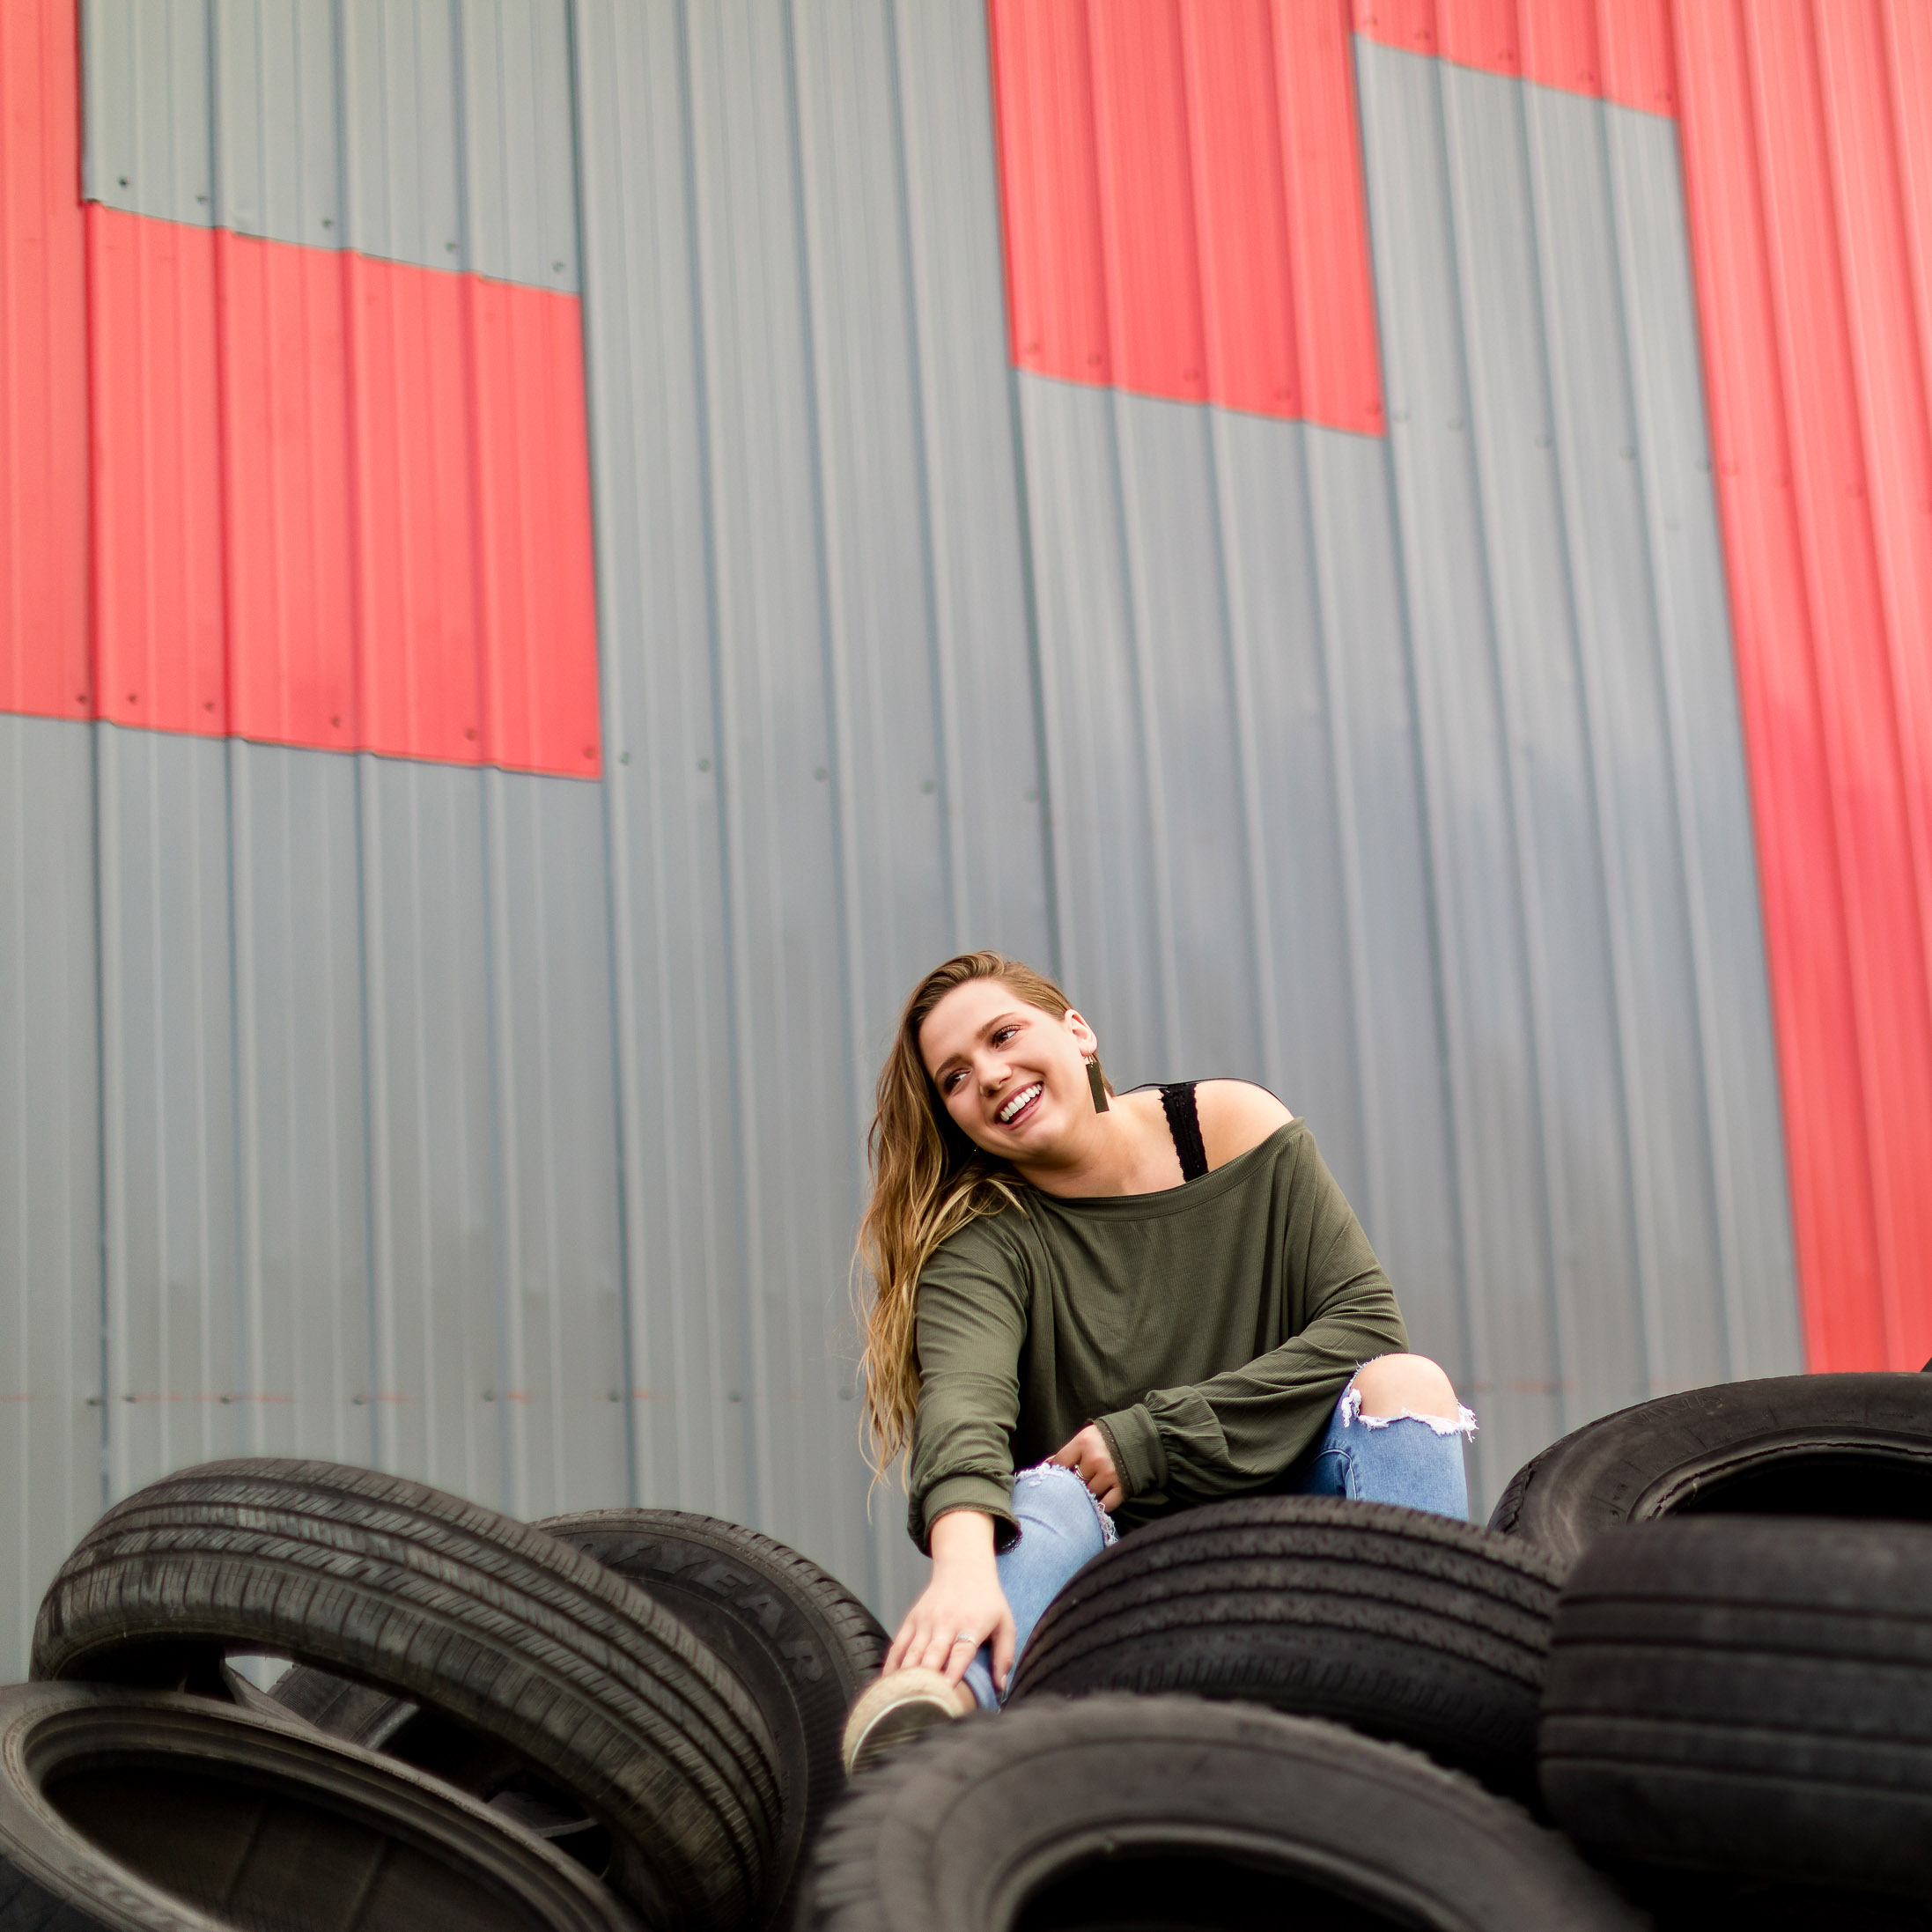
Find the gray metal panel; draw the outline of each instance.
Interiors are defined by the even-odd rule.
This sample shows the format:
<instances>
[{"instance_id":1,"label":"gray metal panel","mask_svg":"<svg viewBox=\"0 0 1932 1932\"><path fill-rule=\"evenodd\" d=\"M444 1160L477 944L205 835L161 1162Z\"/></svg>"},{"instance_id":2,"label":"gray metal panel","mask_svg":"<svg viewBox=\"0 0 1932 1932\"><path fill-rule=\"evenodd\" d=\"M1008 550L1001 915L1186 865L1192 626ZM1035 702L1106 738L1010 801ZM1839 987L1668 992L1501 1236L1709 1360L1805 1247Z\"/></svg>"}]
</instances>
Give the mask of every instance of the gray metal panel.
<instances>
[{"instance_id":1,"label":"gray metal panel","mask_svg":"<svg viewBox=\"0 0 1932 1932\"><path fill-rule=\"evenodd\" d=\"M213 0L211 61L216 112L215 221L236 232L330 248L343 245L338 10L326 0Z\"/></svg>"},{"instance_id":2,"label":"gray metal panel","mask_svg":"<svg viewBox=\"0 0 1932 1932\"><path fill-rule=\"evenodd\" d=\"M889 1613L911 1595L913 1566L889 1501L866 1523L844 1287L862 1183L859 1137L880 1055L912 978L964 942L1050 954L1013 441L1007 408L983 19L964 4L894 11L882 5L790 18L781 7L583 7L576 18L591 411L600 549L625 1176L640 1492L648 1499L750 1517L868 1589Z\"/></svg>"},{"instance_id":3,"label":"gray metal panel","mask_svg":"<svg viewBox=\"0 0 1932 1932\"><path fill-rule=\"evenodd\" d=\"M239 1284L227 747L221 741L101 726L97 728L102 1030L108 1478L116 1497L171 1470L245 1447L243 1409L232 1397L247 1387L246 1319Z\"/></svg>"},{"instance_id":4,"label":"gray metal panel","mask_svg":"<svg viewBox=\"0 0 1932 1932\"><path fill-rule=\"evenodd\" d=\"M460 0L464 213L467 227L464 266L496 279L574 292L579 287L567 0Z\"/></svg>"},{"instance_id":5,"label":"gray metal panel","mask_svg":"<svg viewBox=\"0 0 1932 1932\"><path fill-rule=\"evenodd\" d=\"M1040 797L1040 747L1030 709L1031 660L1005 314L984 9L975 4L896 0L889 19L897 85L897 131L904 174L905 258L894 266L907 277L918 386L917 431L932 581L931 632L937 691L953 944L989 944L1048 968L1053 954ZM848 273L863 273L865 261L848 261Z\"/></svg>"},{"instance_id":6,"label":"gray metal panel","mask_svg":"<svg viewBox=\"0 0 1932 1932\"><path fill-rule=\"evenodd\" d=\"M1722 1294L1683 1293L1683 1282L1722 1280L1710 1142L1699 1043L1697 986L1659 641L1602 108L1590 100L1532 86L1523 90L1558 472L1556 499L1570 571L1570 597L1603 867L1617 1066L1573 1075L1581 1104L1589 1104L1589 1074L1607 1072L1628 1123L1635 1247L1627 1265L1643 1323L1645 1390L1709 1384L1731 1372Z\"/></svg>"},{"instance_id":7,"label":"gray metal panel","mask_svg":"<svg viewBox=\"0 0 1932 1932\"><path fill-rule=\"evenodd\" d=\"M1724 1319L1725 1376L1791 1373L1803 1363L1778 1081L1748 785L1717 509L1706 430L1696 306L1675 122L1611 106L1604 113L1663 691L1694 973L1698 1055L1707 1116Z\"/></svg>"},{"instance_id":8,"label":"gray metal panel","mask_svg":"<svg viewBox=\"0 0 1932 1932\"><path fill-rule=\"evenodd\" d=\"M733 1043L710 585L710 542L680 9L586 5L577 19L576 55L586 253L586 356L597 546L620 1102L638 1495L730 1517L745 1497Z\"/></svg>"},{"instance_id":9,"label":"gray metal panel","mask_svg":"<svg viewBox=\"0 0 1932 1932\"><path fill-rule=\"evenodd\" d=\"M477 771L358 756L372 1228L375 1430L381 1464L462 1493L498 1501L505 1491L506 1432L498 1406L500 1198L492 1119L491 1020L483 774Z\"/></svg>"},{"instance_id":10,"label":"gray metal panel","mask_svg":"<svg viewBox=\"0 0 1932 1932\"><path fill-rule=\"evenodd\" d=\"M214 167L210 64L210 0L82 0L82 64L84 102L84 192L86 197L129 212L205 226L213 223Z\"/></svg>"},{"instance_id":11,"label":"gray metal panel","mask_svg":"<svg viewBox=\"0 0 1932 1932\"><path fill-rule=\"evenodd\" d=\"M484 775L489 879L494 1076L492 1117L498 1139L502 1306L497 1397L508 1443L503 1507L524 1519L623 1502L628 1487L608 913L602 803L597 786L569 780L491 771Z\"/></svg>"},{"instance_id":12,"label":"gray metal panel","mask_svg":"<svg viewBox=\"0 0 1932 1932\"><path fill-rule=\"evenodd\" d=\"M317 1456L356 1464L371 1460L366 1116L365 1105L360 883L355 760L343 755L235 742L228 746L233 859L241 1375L240 1439L249 1452Z\"/></svg>"},{"instance_id":13,"label":"gray metal panel","mask_svg":"<svg viewBox=\"0 0 1932 1932\"><path fill-rule=\"evenodd\" d=\"M460 268L465 265L457 60L457 11L451 0L393 0L393 4L348 5L341 16L345 226L343 244L367 254L426 266Z\"/></svg>"},{"instance_id":14,"label":"gray metal panel","mask_svg":"<svg viewBox=\"0 0 1932 1932\"><path fill-rule=\"evenodd\" d=\"M566 291L579 286L566 0L83 0L87 196L137 213L321 247L349 247L374 256Z\"/></svg>"},{"instance_id":15,"label":"gray metal panel","mask_svg":"<svg viewBox=\"0 0 1932 1932\"><path fill-rule=\"evenodd\" d=\"M38 1600L56 1567L101 1505L100 1093L92 733L85 724L0 715L0 1416L10 1479L0 1489L0 1549L5 1552L9 1583L0 1597L0 1678L23 1678Z\"/></svg>"},{"instance_id":16,"label":"gray metal panel","mask_svg":"<svg viewBox=\"0 0 1932 1932\"><path fill-rule=\"evenodd\" d=\"M847 1496L825 1486L822 1472L842 1442L833 1342L858 1198L854 1156L861 1130L846 974L856 966L852 789L861 775L845 762L829 613L829 570L800 203L795 83L785 7L766 1L697 9L688 18L693 189L706 391L719 753L727 793L726 837L743 1247L744 1383L748 1513L847 1575L863 1560L861 1527Z\"/></svg>"}]
</instances>

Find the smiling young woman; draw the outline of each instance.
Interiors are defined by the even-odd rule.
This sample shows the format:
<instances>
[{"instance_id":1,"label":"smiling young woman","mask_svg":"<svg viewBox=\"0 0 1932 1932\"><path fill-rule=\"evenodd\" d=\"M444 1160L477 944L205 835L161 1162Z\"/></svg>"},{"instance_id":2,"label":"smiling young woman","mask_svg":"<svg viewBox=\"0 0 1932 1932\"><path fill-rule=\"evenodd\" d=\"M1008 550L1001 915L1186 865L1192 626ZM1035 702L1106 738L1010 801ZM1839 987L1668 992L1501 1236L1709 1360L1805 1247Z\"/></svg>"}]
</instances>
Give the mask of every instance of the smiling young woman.
<instances>
[{"instance_id":1,"label":"smiling young woman","mask_svg":"<svg viewBox=\"0 0 1932 1932\"><path fill-rule=\"evenodd\" d=\"M859 1255L876 1287L866 1319L865 1417L868 1453L880 1471L909 1449L910 1533L933 1560L931 1580L898 1628L881 1678L856 1703L845 1734L848 1767L864 1764L913 1729L978 1706L996 1708L1028 1635L1056 1591L1121 1530L1198 1503L1257 1491L1357 1496L1466 1516L1462 1441L1475 1424L1437 1365L1411 1353L1391 1287L1305 1125L1265 1088L1228 1079L1115 1092L1101 1073L1096 1034L1050 978L994 952L949 959L914 989L881 1074L868 1147L874 1186L859 1234Z\"/></svg>"}]
</instances>

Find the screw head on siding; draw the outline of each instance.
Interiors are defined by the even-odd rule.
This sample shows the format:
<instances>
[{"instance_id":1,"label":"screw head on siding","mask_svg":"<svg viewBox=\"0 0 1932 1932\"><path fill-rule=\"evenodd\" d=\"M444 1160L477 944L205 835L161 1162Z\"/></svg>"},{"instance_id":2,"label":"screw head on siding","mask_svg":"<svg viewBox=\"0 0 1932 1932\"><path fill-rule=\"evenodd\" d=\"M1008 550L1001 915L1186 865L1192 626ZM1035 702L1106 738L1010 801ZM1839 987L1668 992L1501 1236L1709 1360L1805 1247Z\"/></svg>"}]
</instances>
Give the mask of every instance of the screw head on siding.
<instances>
[{"instance_id":1,"label":"screw head on siding","mask_svg":"<svg viewBox=\"0 0 1932 1932\"><path fill-rule=\"evenodd\" d=\"M921 788L923 794L933 794L936 788L934 781L929 779L923 782Z\"/></svg>"},{"instance_id":2,"label":"screw head on siding","mask_svg":"<svg viewBox=\"0 0 1932 1932\"><path fill-rule=\"evenodd\" d=\"M827 769L822 765L815 768L814 774L815 779L822 781L827 778Z\"/></svg>"},{"instance_id":3,"label":"screw head on siding","mask_svg":"<svg viewBox=\"0 0 1932 1932\"><path fill-rule=\"evenodd\" d=\"M708 757L699 759L697 763L697 769L701 771L708 771L711 768L711 761Z\"/></svg>"}]
</instances>

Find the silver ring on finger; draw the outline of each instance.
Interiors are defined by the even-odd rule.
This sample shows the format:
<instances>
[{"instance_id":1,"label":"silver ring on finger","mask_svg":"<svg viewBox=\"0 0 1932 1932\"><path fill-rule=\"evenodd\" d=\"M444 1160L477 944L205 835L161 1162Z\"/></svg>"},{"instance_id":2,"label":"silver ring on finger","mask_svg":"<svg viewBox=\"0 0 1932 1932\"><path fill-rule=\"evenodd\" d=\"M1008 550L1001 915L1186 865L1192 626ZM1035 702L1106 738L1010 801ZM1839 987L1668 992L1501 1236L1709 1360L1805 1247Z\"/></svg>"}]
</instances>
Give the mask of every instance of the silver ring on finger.
<instances>
[{"instance_id":1,"label":"silver ring on finger","mask_svg":"<svg viewBox=\"0 0 1932 1932\"><path fill-rule=\"evenodd\" d=\"M970 1645L977 1648L979 1641L968 1633L962 1632L955 1639L952 1648L956 1648L962 1644Z\"/></svg>"}]
</instances>

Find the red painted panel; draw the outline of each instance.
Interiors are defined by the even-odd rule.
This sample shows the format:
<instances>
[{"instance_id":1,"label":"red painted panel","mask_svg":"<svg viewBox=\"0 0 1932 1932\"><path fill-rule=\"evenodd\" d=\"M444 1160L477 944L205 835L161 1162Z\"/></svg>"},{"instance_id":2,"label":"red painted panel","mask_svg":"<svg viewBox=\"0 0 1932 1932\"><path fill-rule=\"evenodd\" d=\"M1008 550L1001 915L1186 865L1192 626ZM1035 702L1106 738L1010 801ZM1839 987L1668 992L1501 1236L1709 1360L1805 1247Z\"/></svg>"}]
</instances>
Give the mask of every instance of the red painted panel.
<instances>
[{"instance_id":1,"label":"red painted panel","mask_svg":"<svg viewBox=\"0 0 1932 1932\"><path fill-rule=\"evenodd\" d=\"M230 727L238 735L262 741L346 748L358 744L354 655L353 559L342 257L326 251L285 247L217 231L214 242L221 300Z\"/></svg>"},{"instance_id":2,"label":"red painted panel","mask_svg":"<svg viewBox=\"0 0 1932 1932\"><path fill-rule=\"evenodd\" d=\"M225 635L214 236L210 230L150 220L90 203L86 210L92 402L93 608L99 715L124 725L220 735L227 730Z\"/></svg>"},{"instance_id":3,"label":"red painted panel","mask_svg":"<svg viewBox=\"0 0 1932 1932\"><path fill-rule=\"evenodd\" d=\"M1186 119L1192 136L1192 178L1199 215L1200 296L1207 357L1216 400L1235 409L1291 417L1302 412L1295 312L1296 278L1292 256L1271 9L1267 0L1183 0Z\"/></svg>"},{"instance_id":4,"label":"red painted panel","mask_svg":"<svg viewBox=\"0 0 1932 1932\"><path fill-rule=\"evenodd\" d=\"M1136 393L1198 402L1208 396L1186 85L1182 62L1179 8L1175 0L1105 0L1088 13L1101 209L1115 383Z\"/></svg>"},{"instance_id":5,"label":"red painted panel","mask_svg":"<svg viewBox=\"0 0 1932 1932\"><path fill-rule=\"evenodd\" d=\"M1303 415L1312 422L1377 436L1384 431L1375 293L1346 0L1273 0L1274 54L1285 151L1293 161L1285 168Z\"/></svg>"},{"instance_id":6,"label":"red painted panel","mask_svg":"<svg viewBox=\"0 0 1932 1932\"><path fill-rule=\"evenodd\" d=\"M1353 0L1356 29L1378 42L1485 71L1521 77L1559 90L1606 98L1623 105L1667 115L1677 111L1670 0Z\"/></svg>"},{"instance_id":7,"label":"red painted panel","mask_svg":"<svg viewBox=\"0 0 1932 1932\"><path fill-rule=\"evenodd\" d=\"M469 285L476 380L476 465L482 567L486 733L490 762L512 768L593 774L600 768L595 611L580 318L576 300L525 286L474 280Z\"/></svg>"},{"instance_id":8,"label":"red painted panel","mask_svg":"<svg viewBox=\"0 0 1932 1932\"><path fill-rule=\"evenodd\" d=\"M596 641L580 311L575 297L124 215L96 205L87 210L94 423L93 530L101 714L128 725L587 776L601 771Z\"/></svg>"},{"instance_id":9,"label":"red painted panel","mask_svg":"<svg viewBox=\"0 0 1932 1932\"><path fill-rule=\"evenodd\" d=\"M0 711L74 718L91 714L92 695L87 633L87 524L85 232L79 190L79 108L77 26L73 0L11 0L0 8Z\"/></svg>"},{"instance_id":10,"label":"red painted panel","mask_svg":"<svg viewBox=\"0 0 1932 1932\"><path fill-rule=\"evenodd\" d=\"M990 0L1007 256L1010 347L1017 366L1060 378L1380 433L1383 414L1346 0Z\"/></svg>"},{"instance_id":11,"label":"red painted panel","mask_svg":"<svg viewBox=\"0 0 1932 1932\"><path fill-rule=\"evenodd\" d=\"M1086 0L990 0L989 22L1007 259L1010 354L1016 366L1068 380L1110 385L1114 380L1109 347L1107 276L1103 253Z\"/></svg>"},{"instance_id":12,"label":"red painted panel","mask_svg":"<svg viewBox=\"0 0 1932 1932\"><path fill-rule=\"evenodd\" d=\"M1932 1342L1932 1002L1928 993L1921 701L1899 666L1924 649L1924 635L1893 631L1899 594L1916 595L1932 557L1932 534L1908 496L1924 465L1924 371L1909 372L1910 313L1898 146L1875 5L1858 0L1813 15L1796 6L1748 11L1731 1L1678 10L1678 56L1687 189L1753 789L1810 1360L1815 1368L1918 1367Z\"/></svg>"},{"instance_id":13,"label":"red painted panel","mask_svg":"<svg viewBox=\"0 0 1932 1932\"><path fill-rule=\"evenodd\" d=\"M364 743L377 752L456 762L484 759L477 579L478 557L463 278L352 255L344 257L348 290L351 408L358 490L358 683Z\"/></svg>"}]
</instances>

